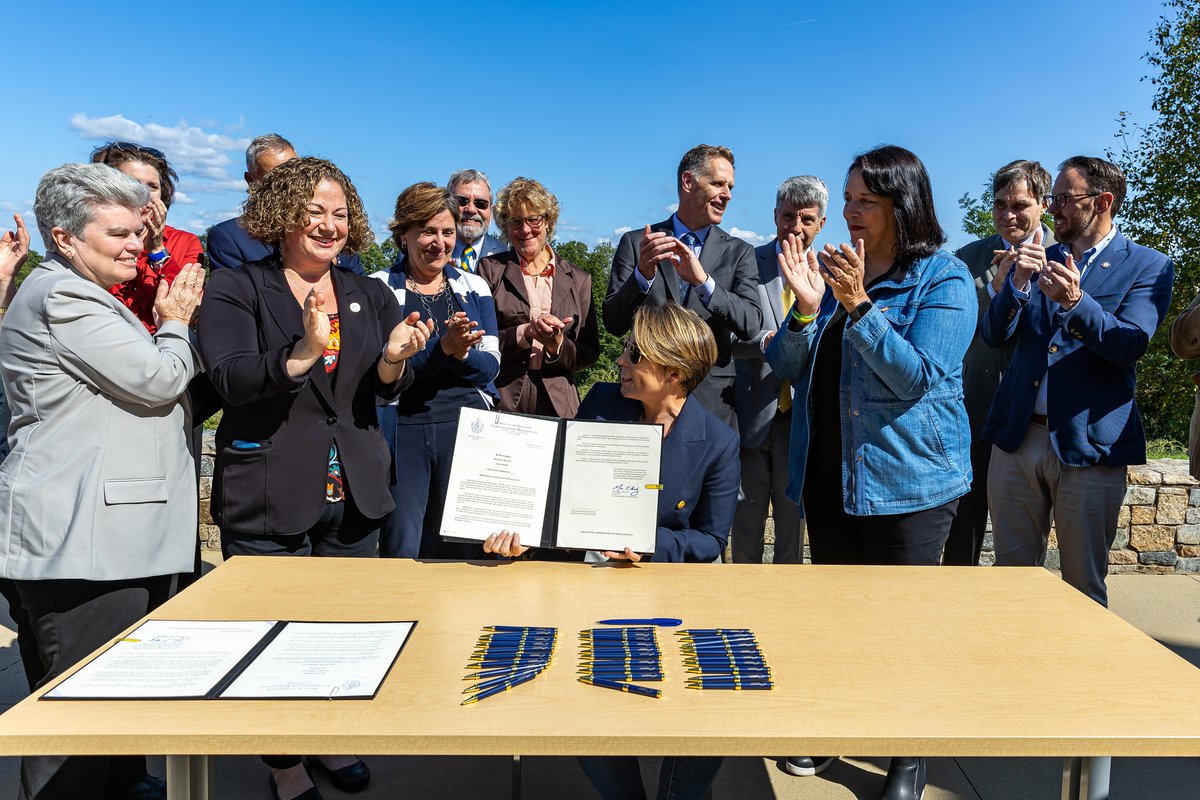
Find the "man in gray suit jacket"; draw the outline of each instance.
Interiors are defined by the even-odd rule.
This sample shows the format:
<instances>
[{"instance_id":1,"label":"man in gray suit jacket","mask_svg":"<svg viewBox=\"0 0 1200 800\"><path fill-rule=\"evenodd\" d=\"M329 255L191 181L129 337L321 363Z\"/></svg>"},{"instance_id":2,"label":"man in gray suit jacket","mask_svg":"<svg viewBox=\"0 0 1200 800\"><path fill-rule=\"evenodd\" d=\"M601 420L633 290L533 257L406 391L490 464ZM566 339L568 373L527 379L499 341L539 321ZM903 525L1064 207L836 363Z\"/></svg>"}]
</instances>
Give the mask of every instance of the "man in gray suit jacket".
<instances>
[{"instance_id":1,"label":"man in gray suit jacket","mask_svg":"<svg viewBox=\"0 0 1200 800\"><path fill-rule=\"evenodd\" d=\"M804 522L798 505L784 495L788 480L788 458L791 424L792 389L790 383L775 376L763 355L772 337L786 321L792 302L791 294L778 269L779 241L793 233L807 251L825 224L829 193L822 180L813 176L790 177L778 187L774 214L777 236L772 241L755 249L758 274L759 303L765 317L762 331L752 339L740 341L734 345L735 385L735 406L739 423L742 496L739 500L732 531L732 556L734 563L763 563L765 524L769 505L773 513L775 536L773 563L801 563L803 555Z\"/></svg>"},{"instance_id":2,"label":"man in gray suit jacket","mask_svg":"<svg viewBox=\"0 0 1200 800\"><path fill-rule=\"evenodd\" d=\"M488 233L493 214L494 199L489 179L483 172L473 169L462 169L453 173L447 183L447 189L455 196L460 208L460 220L457 226L457 240L452 256L453 263L464 271L475 273L480 259L509 249L499 239Z\"/></svg>"},{"instance_id":3,"label":"man in gray suit jacket","mask_svg":"<svg viewBox=\"0 0 1200 800\"><path fill-rule=\"evenodd\" d=\"M993 177L993 217L997 233L964 246L956 254L967 266L975 280L981 320L1016 262L1014 255L1025 253L1027 257L1045 259L1045 249L1054 243L1053 234L1040 220L1047 207L1043 197L1049 192L1052 180L1048 171L1037 162L1017 159L998 170ZM971 567L978 564L988 516L987 482L992 443L983 439L982 431L1001 378L1011 359L1016 338L1001 348L990 348L983 341L978 329L964 358L963 378L964 400L970 421L973 479L970 493L962 497L944 550L943 564Z\"/></svg>"},{"instance_id":4,"label":"man in gray suit jacket","mask_svg":"<svg viewBox=\"0 0 1200 800\"><path fill-rule=\"evenodd\" d=\"M617 337L629 332L634 314L644 303L656 306L673 302L695 311L711 328L719 351L716 364L694 392L701 404L736 431L737 420L734 408L734 366L731 359L734 341L756 337L762 326L754 251L748 243L725 232L719 226L731 197L734 181L733 154L728 148L701 144L686 152L677 170L678 210L667 220L623 235L615 252L603 309L604 326Z\"/></svg>"}]
</instances>

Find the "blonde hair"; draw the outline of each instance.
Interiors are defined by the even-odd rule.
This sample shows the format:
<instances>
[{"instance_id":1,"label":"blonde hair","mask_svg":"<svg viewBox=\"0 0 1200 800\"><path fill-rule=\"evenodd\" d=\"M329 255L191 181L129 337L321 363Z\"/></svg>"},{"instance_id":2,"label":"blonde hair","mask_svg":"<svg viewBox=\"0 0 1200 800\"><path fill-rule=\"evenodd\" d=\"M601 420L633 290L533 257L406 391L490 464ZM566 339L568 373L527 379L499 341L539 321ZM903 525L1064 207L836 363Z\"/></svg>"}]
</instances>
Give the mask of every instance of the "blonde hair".
<instances>
[{"instance_id":1,"label":"blonde hair","mask_svg":"<svg viewBox=\"0 0 1200 800\"><path fill-rule=\"evenodd\" d=\"M347 239L343 251L351 254L361 252L373 242L374 238L360 198L350 179L330 161L313 157L301 157L285 162L251 184L240 223L251 237L270 245L278 246L289 232L305 227L310 219L308 208L320 183L328 179L342 188L347 206Z\"/></svg>"},{"instance_id":2,"label":"blonde hair","mask_svg":"<svg viewBox=\"0 0 1200 800\"><path fill-rule=\"evenodd\" d=\"M431 182L419 182L408 187L401 192L396 201L393 218L388 227L396 244L403 249L402 240L403 234L413 227L423 226L443 211L449 211L456 226L460 220L460 213L457 201L448 189L437 186Z\"/></svg>"},{"instance_id":3,"label":"blonde hair","mask_svg":"<svg viewBox=\"0 0 1200 800\"><path fill-rule=\"evenodd\" d=\"M682 388L689 394L698 386L715 363L718 355L716 342L710 329L695 312L674 303L668 303L660 306L642 306L635 314L632 324L633 337L644 358L668 368L679 370Z\"/></svg>"},{"instance_id":4,"label":"blonde hair","mask_svg":"<svg viewBox=\"0 0 1200 800\"><path fill-rule=\"evenodd\" d=\"M502 240L509 244L509 223L513 218L514 208L520 206L533 215L541 215L545 217L543 228L546 232L546 241L552 241L560 211L560 205L556 196L550 192L538 181L523 177L517 177L497 193L494 209L494 213Z\"/></svg>"}]
</instances>

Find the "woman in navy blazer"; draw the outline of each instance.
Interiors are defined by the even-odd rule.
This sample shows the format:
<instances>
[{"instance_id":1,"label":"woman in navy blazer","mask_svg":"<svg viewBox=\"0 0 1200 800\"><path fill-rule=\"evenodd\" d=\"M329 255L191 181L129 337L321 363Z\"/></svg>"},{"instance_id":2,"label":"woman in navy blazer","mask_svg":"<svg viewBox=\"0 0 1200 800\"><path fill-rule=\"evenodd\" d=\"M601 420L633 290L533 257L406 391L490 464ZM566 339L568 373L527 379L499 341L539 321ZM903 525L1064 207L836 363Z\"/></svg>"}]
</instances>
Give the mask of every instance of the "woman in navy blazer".
<instances>
[{"instance_id":1,"label":"woman in navy blazer","mask_svg":"<svg viewBox=\"0 0 1200 800\"><path fill-rule=\"evenodd\" d=\"M621 372L620 384L598 384L591 389L579 410L578 419L655 423L663 426L662 470L654 561L679 562L712 562L723 552L735 512L740 481L739 438L732 430L690 395L717 359L717 345L709 327L694 312L672 303L659 306L642 306L634 316L630 338L617 362ZM670 757L663 759L658 797L673 800L699 800L707 795L723 760L719 757ZM637 757L580 757L581 766L604 800L645 796ZM485 551L516 558L530 549L520 544L519 533L503 531L485 540ZM642 555L628 549L604 553L611 560L641 561Z\"/></svg>"},{"instance_id":2,"label":"woman in navy blazer","mask_svg":"<svg viewBox=\"0 0 1200 800\"><path fill-rule=\"evenodd\" d=\"M262 261L214 272L201 310L199 332L201 354L213 384L226 404L218 431L211 514L221 529L223 555L299 555L375 557L382 518L393 508L386 481L391 460L375 415L376 397L395 397L413 377L405 361L421 350L430 329L413 314L405 318L393 295L380 282L332 267L341 250L357 251L371 241L369 224L354 186L334 164L317 158L299 158L284 163L252 185L241 222L254 237L279 248ZM269 783L273 798L312 800L319 796L298 754L263 757L272 770ZM308 763L328 773L333 786L354 792L367 786L370 775L365 764L351 756L323 756Z\"/></svg>"}]
</instances>

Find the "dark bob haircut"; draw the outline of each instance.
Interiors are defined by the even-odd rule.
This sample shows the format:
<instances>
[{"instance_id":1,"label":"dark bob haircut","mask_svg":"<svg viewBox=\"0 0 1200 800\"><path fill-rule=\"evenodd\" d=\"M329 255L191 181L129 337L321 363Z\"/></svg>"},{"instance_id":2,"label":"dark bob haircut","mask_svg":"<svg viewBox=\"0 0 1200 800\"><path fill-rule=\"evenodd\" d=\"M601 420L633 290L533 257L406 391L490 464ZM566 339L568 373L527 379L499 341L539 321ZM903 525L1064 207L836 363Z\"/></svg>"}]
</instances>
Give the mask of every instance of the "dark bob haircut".
<instances>
[{"instance_id":1,"label":"dark bob haircut","mask_svg":"<svg viewBox=\"0 0 1200 800\"><path fill-rule=\"evenodd\" d=\"M161 200L167 208L171 207L176 191L177 173L169 164L164 153L158 149L126 141L112 141L93 149L90 159L92 163L98 163L119 169L121 164L129 162L141 162L156 170L159 174L160 192Z\"/></svg>"},{"instance_id":2,"label":"dark bob haircut","mask_svg":"<svg viewBox=\"0 0 1200 800\"><path fill-rule=\"evenodd\" d=\"M918 260L932 255L946 240L946 236L937 219L929 177L921 160L909 150L893 145L886 145L856 156L847 173L859 168L865 184L872 193L892 199L897 239L894 267L898 275L904 273Z\"/></svg>"}]
</instances>

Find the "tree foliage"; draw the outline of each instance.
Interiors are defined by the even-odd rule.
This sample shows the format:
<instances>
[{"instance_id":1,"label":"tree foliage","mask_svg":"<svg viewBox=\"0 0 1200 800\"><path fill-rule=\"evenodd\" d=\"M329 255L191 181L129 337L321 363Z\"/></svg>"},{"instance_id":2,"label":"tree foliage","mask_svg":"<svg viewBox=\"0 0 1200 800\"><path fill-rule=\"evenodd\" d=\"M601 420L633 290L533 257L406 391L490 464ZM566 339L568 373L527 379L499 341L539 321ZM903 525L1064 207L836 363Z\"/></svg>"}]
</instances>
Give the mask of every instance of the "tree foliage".
<instances>
[{"instance_id":1,"label":"tree foliage","mask_svg":"<svg viewBox=\"0 0 1200 800\"><path fill-rule=\"evenodd\" d=\"M394 263L399 251L394 239L388 238L380 242L373 242L369 248L360 254L360 258L364 273L368 275L389 267Z\"/></svg>"},{"instance_id":2,"label":"tree foliage","mask_svg":"<svg viewBox=\"0 0 1200 800\"><path fill-rule=\"evenodd\" d=\"M1167 322L1152 341L1148 352L1139 363L1138 403L1144 413L1148 437L1186 441L1195 388L1189 376L1196 366L1174 358L1168 346L1168 324L1189 304L1200 288L1200 183L1195 155L1200 152L1200 0L1165 0L1165 11L1151 35L1152 49L1143 58L1155 71L1144 78L1156 87L1152 108L1157 117L1144 125L1124 111L1119 117L1118 147L1108 156L1124 170L1129 186L1129 195L1121 212L1120 229L1134 241L1168 254L1175 262L1174 292Z\"/></svg>"},{"instance_id":3,"label":"tree foliage","mask_svg":"<svg viewBox=\"0 0 1200 800\"><path fill-rule=\"evenodd\" d=\"M607 291L609 273L615 249L611 243L603 242L589 250L586 244L576 241L553 244L556 254L588 272L592 279L593 303L598 320L601 316L602 303ZM616 382L619 378L619 369L615 363L623 348L622 340L608 332L600 321L600 355L595 365L578 375L578 385L581 396L585 395L593 384L599 382Z\"/></svg>"},{"instance_id":4,"label":"tree foliage","mask_svg":"<svg viewBox=\"0 0 1200 800\"><path fill-rule=\"evenodd\" d=\"M14 283L18 288L26 277L42 262L43 256L35 250L31 249L25 262L13 278Z\"/></svg>"},{"instance_id":5,"label":"tree foliage","mask_svg":"<svg viewBox=\"0 0 1200 800\"><path fill-rule=\"evenodd\" d=\"M994 235L996 231L992 210L994 199L992 188L994 172L985 183L983 191L978 199L973 199L969 193L964 193L958 201L958 205L964 212L962 227L963 231L975 239L982 239ZM1041 218L1042 222L1048 229L1053 230L1053 219L1049 213L1042 213Z\"/></svg>"}]
</instances>

